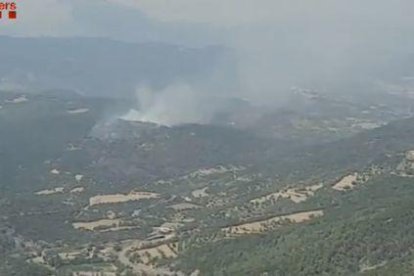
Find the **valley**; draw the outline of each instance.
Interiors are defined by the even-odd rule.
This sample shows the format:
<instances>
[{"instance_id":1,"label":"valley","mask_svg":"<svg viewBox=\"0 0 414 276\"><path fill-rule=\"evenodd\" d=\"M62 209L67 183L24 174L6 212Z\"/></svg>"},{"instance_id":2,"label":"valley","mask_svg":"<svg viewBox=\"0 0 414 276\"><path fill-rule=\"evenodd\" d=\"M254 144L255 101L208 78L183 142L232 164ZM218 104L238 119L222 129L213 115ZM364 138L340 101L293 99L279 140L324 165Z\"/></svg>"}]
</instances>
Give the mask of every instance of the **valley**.
<instances>
[{"instance_id":1,"label":"valley","mask_svg":"<svg viewBox=\"0 0 414 276\"><path fill-rule=\"evenodd\" d=\"M410 270L411 250L414 239L411 234L397 235L408 230L412 222L405 219L413 216L410 199L414 194L412 178L414 120L402 116L397 120L393 117L381 127L354 130L356 134L320 143L311 142L298 146L288 136L256 135L247 128L227 127L220 125L185 125L169 127L146 123L114 120L109 124L102 124L100 118L113 103L98 99L94 100L77 97L70 99L41 94L15 94L1 94L0 127L5 130L1 144L0 250L7 253L0 260L8 263L21 262L21 269L39 270L40 275L259 275L317 275L323 273L330 275L374 275L379 271L393 271L395 262L401 262ZM329 263L317 263L328 258L311 252L329 252ZM267 262L261 257L264 253L273 262ZM20 139L14 139L14 133L21 133ZM315 131L303 126L301 131ZM371 236L372 229L379 230ZM7 273L6 265L1 273ZM320 136L325 136L323 127Z\"/></svg>"}]
</instances>

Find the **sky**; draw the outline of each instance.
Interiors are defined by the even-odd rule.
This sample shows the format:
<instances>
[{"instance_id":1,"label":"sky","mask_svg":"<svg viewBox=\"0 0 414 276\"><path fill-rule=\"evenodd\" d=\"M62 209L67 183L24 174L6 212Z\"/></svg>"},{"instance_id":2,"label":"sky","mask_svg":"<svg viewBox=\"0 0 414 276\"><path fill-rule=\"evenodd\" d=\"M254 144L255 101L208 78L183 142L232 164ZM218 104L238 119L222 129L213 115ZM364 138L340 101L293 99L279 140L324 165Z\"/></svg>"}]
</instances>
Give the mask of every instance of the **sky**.
<instances>
[{"instance_id":1,"label":"sky","mask_svg":"<svg viewBox=\"0 0 414 276\"><path fill-rule=\"evenodd\" d=\"M267 73L272 72L280 76L279 83L291 84L298 78L311 82L315 79L331 79L334 83L340 74L346 74L353 70L356 62L367 68L376 67L391 55L406 55L412 45L414 26L414 1L410 0L218 0L17 0L19 16L17 21L1 20L0 34L19 36L96 36L137 42L150 41L161 41L197 47L213 44L221 44L233 48L240 58L240 69L247 86L262 85L265 91L269 81L274 86L274 75ZM256 80L261 76L260 85Z\"/></svg>"},{"instance_id":2,"label":"sky","mask_svg":"<svg viewBox=\"0 0 414 276\"><path fill-rule=\"evenodd\" d=\"M204 31L203 36L221 37L218 33L238 33L242 30L270 28L289 30L293 32L297 29L325 29L331 27L350 30L364 28L397 27L412 28L414 21L411 14L414 7L414 2L409 0L260 0L86 0L16 0L19 8L19 19L14 22L2 21L3 26L0 30L1 34L28 36L69 36L76 35L121 37L126 34L135 39L134 30L142 30L146 29L155 33L162 32L162 28L172 30L171 26L175 27L177 33L182 32L194 36L200 29Z\"/></svg>"}]
</instances>

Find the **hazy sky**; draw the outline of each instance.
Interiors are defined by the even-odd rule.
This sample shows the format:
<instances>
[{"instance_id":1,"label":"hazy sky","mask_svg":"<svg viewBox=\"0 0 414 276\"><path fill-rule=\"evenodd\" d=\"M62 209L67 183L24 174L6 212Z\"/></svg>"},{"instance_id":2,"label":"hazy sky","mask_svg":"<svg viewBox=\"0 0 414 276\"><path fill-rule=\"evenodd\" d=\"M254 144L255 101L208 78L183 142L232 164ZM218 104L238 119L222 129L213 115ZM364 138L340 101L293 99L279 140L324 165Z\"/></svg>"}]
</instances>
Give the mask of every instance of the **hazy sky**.
<instances>
[{"instance_id":1,"label":"hazy sky","mask_svg":"<svg viewBox=\"0 0 414 276\"><path fill-rule=\"evenodd\" d=\"M193 46L209 44L223 44L233 48L239 57L239 67L240 81L248 97L253 90L255 95L269 95L278 94L278 90L285 90L299 81L303 84L310 85L316 84L322 87L357 79L359 75L363 75L364 79L375 78L385 70L404 71L404 68L390 68L414 53L414 18L412 14L414 7L414 0L18 0L18 21L1 20L0 34L27 36L104 36L116 39L136 41L164 41Z\"/></svg>"},{"instance_id":2,"label":"hazy sky","mask_svg":"<svg viewBox=\"0 0 414 276\"><path fill-rule=\"evenodd\" d=\"M1 34L28 35L116 35L115 31L121 34L128 32L133 37L133 29L154 28L165 28L172 23L179 25L182 29L193 30L200 28L227 31L234 31L234 29L256 26L272 26L276 28L289 29L294 32L296 28L308 28L335 27L348 29L364 27L403 27L412 28L414 21L412 14L414 7L414 1L407 0L262 0L18 0L19 19L12 23L2 19Z\"/></svg>"}]
</instances>

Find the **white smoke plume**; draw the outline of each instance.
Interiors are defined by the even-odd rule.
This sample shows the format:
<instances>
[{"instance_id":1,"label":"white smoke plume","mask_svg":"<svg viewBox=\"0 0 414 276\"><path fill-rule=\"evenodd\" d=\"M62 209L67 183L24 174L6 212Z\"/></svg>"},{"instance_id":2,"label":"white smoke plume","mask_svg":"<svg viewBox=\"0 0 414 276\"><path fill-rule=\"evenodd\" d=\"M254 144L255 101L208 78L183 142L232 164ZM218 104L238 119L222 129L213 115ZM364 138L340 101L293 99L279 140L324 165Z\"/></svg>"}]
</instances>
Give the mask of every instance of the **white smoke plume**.
<instances>
[{"instance_id":1,"label":"white smoke plume","mask_svg":"<svg viewBox=\"0 0 414 276\"><path fill-rule=\"evenodd\" d=\"M188 84L174 84L160 91L154 91L148 87L142 86L137 89L136 93L138 102L137 109L132 109L126 114L120 117L122 120L149 122L167 126L190 123L208 123L214 113L207 103L208 99L204 97Z\"/></svg>"}]
</instances>

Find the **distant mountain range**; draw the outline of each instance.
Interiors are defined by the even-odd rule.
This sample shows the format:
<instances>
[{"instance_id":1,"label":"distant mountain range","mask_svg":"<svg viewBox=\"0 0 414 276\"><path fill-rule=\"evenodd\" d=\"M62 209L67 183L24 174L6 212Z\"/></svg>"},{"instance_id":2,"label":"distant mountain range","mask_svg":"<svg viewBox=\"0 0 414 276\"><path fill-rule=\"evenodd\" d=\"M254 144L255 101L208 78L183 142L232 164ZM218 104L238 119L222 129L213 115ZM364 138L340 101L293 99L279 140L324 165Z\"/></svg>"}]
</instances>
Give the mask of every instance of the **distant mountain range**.
<instances>
[{"instance_id":1,"label":"distant mountain range","mask_svg":"<svg viewBox=\"0 0 414 276\"><path fill-rule=\"evenodd\" d=\"M8 54L2 56L2 61L0 65L0 88L9 90L20 89L64 89L73 90L83 95L90 96L119 97L128 97L134 94L138 85L145 85L155 89L161 89L172 83L183 82L193 85L205 85L218 75L228 77L232 75L232 55L230 50L217 46L196 49L161 43L149 43L137 44L121 42L98 38L17 38L0 36L0 51Z\"/></svg>"}]
</instances>

